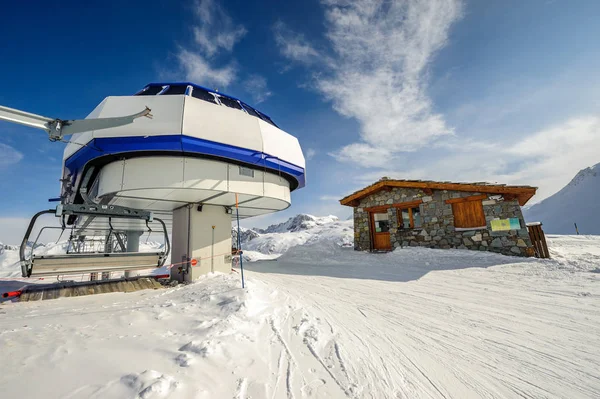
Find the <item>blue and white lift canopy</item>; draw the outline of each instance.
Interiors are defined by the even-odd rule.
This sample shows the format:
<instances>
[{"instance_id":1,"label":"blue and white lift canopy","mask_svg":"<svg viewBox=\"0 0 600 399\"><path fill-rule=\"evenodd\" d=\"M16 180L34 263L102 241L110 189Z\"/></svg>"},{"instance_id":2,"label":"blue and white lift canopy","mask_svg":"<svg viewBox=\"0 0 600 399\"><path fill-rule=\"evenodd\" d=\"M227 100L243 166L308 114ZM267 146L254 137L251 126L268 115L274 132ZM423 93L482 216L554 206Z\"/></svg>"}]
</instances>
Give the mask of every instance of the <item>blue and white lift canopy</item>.
<instances>
[{"instance_id":1,"label":"blue and white lift canopy","mask_svg":"<svg viewBox=\"0 0 600 399\"><path fill-rule=\"evenodd\" d=\"M151 109L152 119L138 118L129 124L74 134L64 152L62 200L68 203L80 203L79 191L85 182L90 198L98 202L154 211L169 211L190 203L234 207L238 193L240 218L246 218L286 209L291 203L290 192L305 185L305 160L298 140L281 129L266 115L236 98L189 83L152 83L133 96L109 96L92 111L86 119L112 118ZM83 179L91 166L95 171L87 182Z\"/></svg>"},{"instance_id":2,"label":"blue and white lift canopy","mask_svg":"<svg viewBox=\"0 0 600 399\"><path fill-rule=\"evenodd\" d=\"M239 218L247 218L286 209L291 203L290 192L305 185L305 160L298 140L282 130L266 115L238 99L189 83L152 83L133 96L113 96L105 98L84 120L66 120L50 118L0 106L0 119L46 130L51 141L65 141L60 205L54 210L41 211L33 217L21 245L20 254L23 276L128 271L162 266L170 252L169 236L166 224L154 216L155 212L179 214L193 203L199 213L188 212L187 236L185 222L173 222L173 236L178 229L175 258L207 257L207 251L230 251L231 239L228 213L234 215L231 208L239 206ZM36 255L31 251L27 256L27 247L36 219L49 212L60 218L62 232L70 226L69 250L66 255ZM152 233L149 223L159 222L166 246L155 253L142 253L138 251L140 233L145 229ZM230 271L232 261L219 252L219 259L211 260L211 270ZM96 237L102 237L102 249L95 248ZM207 224L212 226L212 235L203 231ZM189 236L190 223L194 223L193 237ZM215 224L219 235L215 242Z\"/></svg>"}]
</instances>

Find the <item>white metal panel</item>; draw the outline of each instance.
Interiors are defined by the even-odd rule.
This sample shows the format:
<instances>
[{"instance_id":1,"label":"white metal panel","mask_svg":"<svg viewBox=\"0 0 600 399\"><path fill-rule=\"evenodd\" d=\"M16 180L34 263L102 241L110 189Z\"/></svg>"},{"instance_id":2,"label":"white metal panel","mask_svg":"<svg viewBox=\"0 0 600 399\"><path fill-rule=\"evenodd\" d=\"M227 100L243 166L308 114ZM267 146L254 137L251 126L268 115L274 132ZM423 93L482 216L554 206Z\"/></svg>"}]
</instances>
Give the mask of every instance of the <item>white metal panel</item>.
<instances>
[{"instance_id":1,"label":"white metal panel","mask_svg":"<svg viewBox=\"0 0 600 399\"><path fill-rule=\"evenodd\" d=\"M179 201L184 202L195 203L200 202L204 199L208 198L215 195L215 191L211 190L204 190L196 189L183 188L179 189L176 189L162 199L166 200Z\"/></svg>"},{"instance_id":2,"label":"white metal panel","mask_svg":"<svg viewBox=\"0 0 600 399\"><path fill-rule=\"evenodd\" d=\"M112 137L145 136L176 134L180 134L182 130L182 122L184 95L173 95L169 96L118 96L108 97L98 117L112 117L128 115L133 113L142 111L146 106L151 109L152 119L144 117L135 119L133 123L115 128L105 129L94 132L94 137Z\"/></svg>"},{"instance_id":3,"label":"white metal panel","mask_svg":"<svg viewBox=\"0 0 600 399\"><path fill-rule=\"evenodd\" d=\"M236 201L235 197L235 193L229 193L210 200L204 201L207 203L235 207L235 203ZM242 194L238 194L238 200L240 203L251 199L258 198L254 195Z\"/></svg>"},{"instance_id":4,"label":"white metal panel","mask_svg":"<svg viewBox=\"0 0 600 399\"><path fill-rule=\"evenodd\" d=\"M262 151L263 147L262 137L257 118L250 116L243 111L211 103L191 97L186 97L183 124L183 134L189 136L258 151Z\"/></svg>"},{"instance_id":5,"label":"white metal panel","mask_svg":"<svg viewBox=\"0 0 600 399\"><path fill-rule=\"evenodd\" d=\"M265 173L264 186L264 196L269 197L280 198L288 202L291 202L289 183L286 179L278 175L270 173Z\"/></svg>"},{"instance_id":6,"label":"white metal panel","mask_svg":"<svg viewBox=\"0 0 600 399\"><path fill-rule=\"evenodd\" d=\"M283 160L298 166L305 168L305 160L299 143L297 138L266 122L256 119L259 123L263 140L263 152L270 155L275 156Z\"/></svg>"},{"instance_id":7,"label":"white metal panel","mask_svg":"<svg viewBox=\"0 0 600 399\"><path fill-rule=\"evenodd\" d=\"M175 190L171 188L149 188L145 189L139 188L141 189L135 189L118 192L122 196L127 196L141 198L145 198L159 200L163 199L171 194Z\"/></svg>"},{"instance_id":8,"label":"white metal panel","mask_svg":"<svg viewBox=\"0 0 600 399\"><path fill-rule=\"evenodd\" d=\"M263 178L264 172L259 170L251 169L254 175L253 177L240 174L240 166L232 164L228 165L229 171L229 191L247 194L251 194L257 196L261 196L264 194L263 187Z\"/></svg>"},{"instance_id":9,"label":"white metal panel","mask_svg":"<svg viewBox=\"0 0 600 399\"><path fill-rule=\"evenodd\" d=\"M275 210L281 210L289 208L290 203L286 201L280 199L267 197L261 197L250 202L242 204L240 207L249 208L261 208Z\"/></svg>"},{"instance_id":10,"label":"white metal panel","mask_svg":"<svg viewBox=\"0 0 600 399\"><path fill-rule=\"evenodd\" d=\"M102 169L99 176L98 197L118 195L111 203L136 208L155 210L172 210L186 203L198 203L203 202L216 205L231 206L235 205L235 192L239 194L239 201L243 207L246 200L253 199L244 207L251 208L266 208L268 212L247 211L252 214L267 213L287 208L291 202L289 182L279 175L254 169L254 177L241 174L239 166L218 161L170 156L152 156L112 162Z\"/></svg>"},{"instance_id":11,"label":"white metal panel","mask_svg":"<svg viewBox=\"0 0 600 399\"><path fill-rule=\"evenodd\" d=\"M191 217L191 224L189 241L193 258L197 260L197 265L192 267L190 279L195 279L202 275L212 271L216 272L231 273L231 217L225 213L222 207L205 205L201 213L192 208L190 215Z\"/></svg>"},{"instance_id":12,"label":"white metal panel","mask_svg":"<svg viewBox=\"0 0 600 399\"><path fill-rule=\"evenodd\" d=\"M117 196L111 202L111 204L116 205L139 209L147 209L157 202L154 200L141 199L131 198L124 198ZM168 203L164 203L169 205L169 209L171 209L172 204Z\"/></svg>"},{"instance_id":13,"label":"white metal panel","mask_svg":"<svg viewBox=\"0 0 600 399\"><path fill-rule=\"evenodd\" d=\"M220 190L227 191L228 166L226 163L204 159L192 158L185 158L184 175L184 181L183 186L188 188L201 189Z\"/></svg>"},{"instance_id":14,"label":"white metal panel","mask_svg":"<svg viewBox=\"0 0 600 399\"><path fill-rule=\"evenodd\" d=\"M182 282L184 281L184 267L187 267L187 263L183 264L181 263L189 258L188 252L189 236L188 221L189 221L191 209L185 208L180 208L174 211L173 210L172 228L171 263L177 264L170 271L172 278Z\"/></svg>"},{"instance_id":15,"label":"white metal panel","mask_svg":"<svg viewBox=\"0 0 600 399\"><path fill-rule=\"evenodd\" d=\"M164 156L162 157L145 157L129 159L125 161L125 169L123 175L123 190L139 189L146 188L179 188L183 187L183 177L184 159L180 157L170 157Z\"/></svg>"},{"instance_id":16,"label":"white metal panel","mask_svg":"<svg viewBox=\"0 0 600 399\"><path fill-rule=\"evenodd\" d=\"M122 190L122 181L124 170L124 161L116 161L104 166L101 170L98 179L99 179L98 186L98 195L99 197L107 194L117 192Z\"/></svg>"},{"instance_id":17,"label":"white metal panel","mask_svg":"<svg viewBox=\"0 0 600 399\"><path fill-rule=\"evenodd\" d=\"M239 214L240 218L246 218L251 217L268 214L274 212L271 210L255 208L240 208L239 210ZM233 218L235 218L235 213L234 211Z\"/></svg>"},{"instance_id":18,"label":"white metal panel","mask_svg":"<svg viewBox=\"0 0 600 399\"><path fill-rule=\"evenodd\" d=\"M74 143L69 143L64 150L63 159L66 159L81 148L81 145L88 143L92 138L109 137L145 136L176 134L181 134L184 96L179 94L172 96L110 96L103 100L86 118L103 118L129 115L144 110L146 106L151 109L152 119L144 117L135 119L133 123L113 128L99 130L94 132L87 132L75 135L69 140Z\"/></svg>"},{"instance_id":19,"label":"white metal panel","mask_svg":"<svg viewBox=\"0 0 600 399\"><path fill-rule=\"evenodd\" d=\"M228 206L232 204L235 204L235 193L229 192L225 192L223 193L217 197L204 201L205 203L215 205L219 205Z\"/></svg>"}]
</instances>

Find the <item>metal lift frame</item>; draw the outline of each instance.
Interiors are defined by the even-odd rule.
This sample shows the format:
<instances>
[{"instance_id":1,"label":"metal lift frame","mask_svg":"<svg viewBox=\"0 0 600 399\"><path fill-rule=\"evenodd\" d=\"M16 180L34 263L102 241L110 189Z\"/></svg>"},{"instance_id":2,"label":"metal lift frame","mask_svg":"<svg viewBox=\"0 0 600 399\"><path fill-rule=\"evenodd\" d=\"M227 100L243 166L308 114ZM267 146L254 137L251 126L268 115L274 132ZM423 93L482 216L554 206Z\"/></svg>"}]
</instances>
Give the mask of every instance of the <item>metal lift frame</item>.
<instances>
[{"instance_id":1,"label":"metal lift frame","mask_svg":"<svg viewBox=\"0 0 600 399\"><path fill-rule=\"evenodd\" d=\"M50 209L38 212L32 217L20 247L20 258L23 277L55 275L77 273L89 273L146 269L163 266L170 251L170 243L166 226L162 219L154 217L152 212L112 205L101 205L89 204L59 204L56 209ZM46 214L53 214L58 217L73 216L77 217L84 216L143 220L147 223L157 221L162 225L165 241L165 251L144 253L140 252L94 253L76 254L44 255L37 257L32 253L28 259L26 255L27 244L31 235L36 222L39 217ZM36 260L44 270L34 274Z\"/></svg>"}]
</instances>

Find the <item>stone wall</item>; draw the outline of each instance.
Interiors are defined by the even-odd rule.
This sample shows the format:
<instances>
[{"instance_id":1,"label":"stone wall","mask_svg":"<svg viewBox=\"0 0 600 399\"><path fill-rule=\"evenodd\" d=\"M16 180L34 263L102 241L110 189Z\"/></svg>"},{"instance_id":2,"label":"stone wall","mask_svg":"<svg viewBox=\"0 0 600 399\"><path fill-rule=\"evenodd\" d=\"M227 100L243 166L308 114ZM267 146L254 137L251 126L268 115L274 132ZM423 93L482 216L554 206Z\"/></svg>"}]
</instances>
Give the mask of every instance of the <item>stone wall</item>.
<instances>
[{"instance_id":1,"label":"stone wall","mask_svg":"<svg viewBox=\"0 0 600 399\"><path fill-rule=\"evenodd\" d=\"M391 205L387 210L390 222L390 239L392 248L411 246L421 246L433 248L454 248L496 252L508 255L519 256L532 256L532 246L521 210L517 200L499 201L489 199L482 202L487 224L486 228L463 231L456 231L454 224L454 217L452 211L452 205L444 203L447 199L467 197L482 194L474 192L454 192L443 190L433 190L432 194L428 195L420 189L393 188L389 191L380 191L362 199L358 207L354 207L355 245L355 250L371 250L371 242L369 228L369 214L363 208L385 205ZM399 229L397 211L391 204L414 201L419 199L423 201L419 206L423 222L422 227L413 229ZM490 221L498 218L502 219L511 218L516 218L520 220L521 229L497 232L491 232Z\"/></svg>"}]
</instances>

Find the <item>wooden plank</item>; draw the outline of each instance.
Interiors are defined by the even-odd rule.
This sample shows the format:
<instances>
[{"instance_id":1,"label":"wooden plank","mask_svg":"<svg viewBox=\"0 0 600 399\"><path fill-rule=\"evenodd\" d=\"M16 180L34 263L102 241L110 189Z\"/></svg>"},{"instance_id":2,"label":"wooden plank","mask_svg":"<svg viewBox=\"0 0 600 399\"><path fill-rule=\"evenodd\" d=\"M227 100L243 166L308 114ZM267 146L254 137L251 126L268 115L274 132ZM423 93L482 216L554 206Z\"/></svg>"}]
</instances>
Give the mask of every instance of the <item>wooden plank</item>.
<instances>
[{"instance_id":1,"label":"wooden plank","mask_svg":"<svg viewBox=\"0 0 600 399\"><path fill-rule=\"evenodd\" d=\"M397 208L411 208L416 207L423 203L423 200L419 199L419 200L410 201L406 202L396 203L392 204L392 207Z\"/></svg>"},{"instance_id":2,"label":"wooden plank","mask_svg":"<svg viewBox=\"0 0 600 399\"><path fill-rule=\"evenodd\" d=\"M488 196L487 194L483 194L479 195L470 196L466 197L456 198L449 199L444 202L447 204L451 204L464 202L485 200L489 197Z\"/></svg>"},{"instance_id":3,"label":"wooden plank","mask_svg":"<svg viewBox=\"0 0 600 399\"><path fill-rule=\"evenodd\" d=\"M365 211L371 213L386 213L387 211L392 205L382 205L380 206L376 206L372 207L364 208Z\"/></svg>"},{"instance_id":4,"label":"wooden plank","mask_svg":"<svg viewBox=\"0 0 600 399\"><path fill-rule=\"evenodd\" d=\"M534 253L535 257L539 257L539 255L537 247L537 243L535 237L533 226L528 226L528 230L530 239L532 243L534 249Z\"/></svg>"},{"instance_id":5,"label":"wooden plank","mask_svg":"<svg viewBox=\"0 0 600 399\"><path fill-rule=\"evenodd\" d=\"M389 204L378 206L364 208L365 211L373 213L385 213L390 208L409 208L416 207L424 202L420 198L419 200L397 203Z\"/></svg>"},{"instance_id":6,"label":"wooden plank","mask_svg":"<svg viewBox=\"0 0 600 399\"><path fill-rule=\"evenodd\" d=\"M544 231L543 233L542 226L540 225L538 226L541 240L542 247L544 251L545 258L550 258L550 255L548 247L546 241Z\"/></svg>"},{"instance_id":7,"label":"wooden plank","mask_svg":"<svg viewBox=\"0 0 600 399\"><path fill-rule=\"evenodd\" d=\"M385 180L376 183L344 198L340 200L340 205L358 206L358 202L361 199L378 191L384 187L411 188L438 190L477 192L492 194L512 194L516 196L521 206L525 205L535 194L537 190L537 187L521 186L487 185L483 184L467 183L432 182L413 181Z\"/></svg>"}]
</instances>

